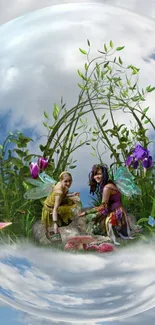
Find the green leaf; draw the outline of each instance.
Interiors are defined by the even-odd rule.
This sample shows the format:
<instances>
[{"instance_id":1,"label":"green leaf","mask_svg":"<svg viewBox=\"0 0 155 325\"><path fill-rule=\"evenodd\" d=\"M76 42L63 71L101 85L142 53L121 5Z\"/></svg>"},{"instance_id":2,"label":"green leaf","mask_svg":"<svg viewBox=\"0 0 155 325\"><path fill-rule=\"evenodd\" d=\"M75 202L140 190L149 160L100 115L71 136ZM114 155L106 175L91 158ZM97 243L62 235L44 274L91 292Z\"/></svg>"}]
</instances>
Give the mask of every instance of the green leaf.
<instances>
[{"instance_id":1,"label":"green leaf","mask_svg":"<svg viewBox=\"0 0 155 325\"><path fill-rule=\"evenodd\" d=\"M149 107L146 107L143 111L145 114L149 109Z\"/></svg>"},{"instance_id":2,"label":"green leaf","mask_svg":"<svg viewBox=\"0 0 155 325\"><path fill-rule=\"evenodd\" d=\"M108 122L108 118L104 123L103 121L102 127L106 126Z\"/></svg>"},{"instance_id":3,"label":"green leaf","mask_svg":"<svg viewBox=\"0 0 155 325\"><path fill-rule=\"evenodd\" d=\"M31 187L27 184L27 183L23 181L22 184L26 191L27 190Z\"/></svg>"},{"instance_id":4,"label":"green leaf","mask_svg":"<svg viewBox=\"0 0 155 325\"><path fill-rule=\"evenodd\" d=\"M119 62L122 66L123 62L120 56L119 57Z\"/></svg>"},{"instance_id":5,"label":"green leaf","mask_svg":"<svg viewBox=\"0 0 155 325\"><path fill-rule=\"evenodd\" d=\"M79 75L83 80L87 81L87 78L83 75L84 74L80 72L80 70L77 70Z\"/></svg>"},{"instance_id":6,"label":"green leaf","mask_svg":"<svg viewBox=\"0 0 155 325\"><path fill-rule=\"evenodd\" d=\"M11 132L9 132L9 135L13 135L13 133Z\"/></svg>"},{"instance_id":7,"label":"green leaf","mask_svg":"<svg viewBox=\"0 0 155 325\"><path fill-rule=\"evenodd\" d=\"M144 123L144 124L148 124L149 122L149 120L145 120Z\"/></svg>"},{"instance_id":8,"label":"green leaf","mask_svg":"<svg viewBox=\"0 0 155 325\"><path fill-rule=\"evenodd\" d=\"M73 165L68 168L73 169L77 167L76 165Z\"/></svg>"},{"instance_id":9,"label":"green leaf","mask_svg":"<svg viewBox=\"0 0 155 325\"><path fill-rule=\"evenodd\" d=\"M120 51L124 49L126 47L124 46L120 46L122 47L118 47L117 46L116 51Z\"/></svg>"},{"instance_id":10,"label":"green leaf","mask_svg":"<svg viewBox=\"0 0 155 325\"><path fill-rule=\"evenodd\" d=\"M118 108L121 106L118 104L114 105L111 105L112 110L113 109Z\"/></svg>"},{"instance_id":11,"label":"green leaf","mask_svg":"<svg viewBox=\"0 0 155 325\"><path fill-rule=\"evenodd\" d=\"M89 39L87 39L87 43L90 48L90 43Z\"/></svg>"},{"instance_id":12,"label":"green leaf","mask_svg":"<svg viewBox=\"0 0 155 325\"><path fill-rule=\"evenodd\" d=\"M137 225L141 225L139 224L146 222L148 223L148 218L142 218L138 220Z\"/></svg>"},{"instance_id":13,"label":"green leaf","mask_svg":"<svg viewBox=\"0 0 155 325\"><path fill-rule=\"evenodd\" d=\"M148 86L146 89L146 91L150 93L151 92L155 90L155 87Z\"/></svg>"},{"instance_id":14,"label":"green leaf","mask_svg":"<svg viewBox=\"0 0 155 325\"><path fill-rule=\"evenodd\" d=\"M106 44L104 44L104 49L106 53L108 50Z\"/></svg>"},{"instance_id":15,"label":"green leaf","mask_svg":"<svg viewBox=\"0 0 155 325\"><path fill-rule=\"evenodd\" d=\"M86 72L88 69L88 65L89 64L85 63L85 68Z\"/></svg>"},{"instance_id":16,"label":"green leaf","mask_svg":"<svg viewBox=\"0 0 155 325\"><path fill-rule=\"evenodd\" d=\"M46 147L42 145L39 146L39 147L42 152L46 149Z\"/></svg>"},{"instance_id":17,"label":"green leaf","mask_svg":"<svg viewBox=\"0 0 155 325\"><path fill-rule=\"evenodd\" d=\"M100 66L97 62L96 64L96 70L98 78L100 77Z\"/></svg>"},{"instance_id":18,"label":"green leaf","mask_svg":"<svg viewBox=\"0 0 155 325\"><path fill-rule=\"evenodd\" d=\"M109 61L104 64L104 68L108 67ZM107 71L106 72L107 74Z\"/></svg>"},{"instance_id":19,"label":"green leaf","mask_svg":"<svg viewBox=\"0 0 155 325\"><path fill-rule=\"evenodd\" d=\"M83 49L79 48L79 50L82 54L87 55L87 52Z\"/></svg>"},{"instance_id":20,"label":"green leaf","mask_svg":"<svg viewBox=\"0 0 155 325\"><path fill-rule=\"evenodd\" d=\"M106 105L108 105L108 103L104 101L101 101L101 104Z\"/></svg>"},{"instance_id":21,"label":"green leaf","mask_svg":"<svg viewBox=\"0 0 155 325\"><path fill-rule=\"evenodd\" d=\"M128 85L131 86L131 84L128 78L127 77L126 75L126 80Z\"/></svg>"},{"instance_id":22,"label":"green leaf","mask_svg":"<svg viewBox=\"0 0 155 325\"><path fill-rule=\"evenodd\" d=\"M44 114L45 118L49 119L47 118L49 118L48 114L44 111Z\"/></svg>"},{"instance_id":23,"label":"green leaf","mask_svg":"<svg viewBox=\"0 0 155 325\"><path fill-rule=\"evenodd\" d=\"M59 111L60 111L59 107L55 104L54 105L53 116L56 121L58 119Z\"/></svg>"},{"instance_id":24,"label":"green leaf","mask_svg":"<svg viewBox=\"0 0 155 325\"><path fill-rule=\"evenodd\" d=\"M17 153L20 158L26 157L25 156L26 154L23 150L17 149L12 150Z\"/></svg>"},{"instance_id":25,"label":"green leaf","mask_svg":"<svg viewBox=\"0 0 155 325\"><path fill-rule=\"evenodd\" d=\"M43 122L43 125L46 127L48 127L47 123Z\"/></svg>"},{"instance_id":26,"label":"green leaf","mask_svg":"<svg viewBox=\"0 0 155 325\"><path fill-rule=\"evenodd\" d=\"M3 147L4 146L0 145L0 149L3 149Z\"/></svg>"},{"instance_id":27,"label":"green leaf","mask_svg":"<svg viewBox=\"0 0 155 325\"><path fill-rule=\"evenodd\" d=\"M80 84L77 85L83 90L89 90L89 87L84 86Z\"/></svg>"},{"instance_id":28,"label":"green leaf","mask_svg":"<svg viewBox=\"0 0 155 325\"><path fill-rule=\"evenodd\" d=\"M139 71L141 69L136 68L135 66L131 66L133 76L134 75L136 75Z\"/></svg>"},{"instance_id":29,"label":"green leaf","mask_svg":"<svg viewBox=\"0 0 155 325\"><path fill-rule=\"evenodd\" d=\"M114 46L113 42L112 41L111 39L110 42L110 47L113 48Z\"/></svg>"},{"instance_id":30,"label":"green leaf","mask_svg":"<svg viewBox=\"0 0 155 325\"><path fill-rule=\"evenodd\" d=\"M105 113L101 116L101 120L103 120L104 119L106 114Z\"/></svg>"},{"instance_id":31,"label":"green leaf","mask_svg":"<svg viewBox=\"0 0 155 325\"><path fill-rule=\"evenodd\" d=\"M18 168L19 169L23 167L24 166L22 162L19 158L12 157L11 160L12 164Z\"/></svg>"}]
</instances>

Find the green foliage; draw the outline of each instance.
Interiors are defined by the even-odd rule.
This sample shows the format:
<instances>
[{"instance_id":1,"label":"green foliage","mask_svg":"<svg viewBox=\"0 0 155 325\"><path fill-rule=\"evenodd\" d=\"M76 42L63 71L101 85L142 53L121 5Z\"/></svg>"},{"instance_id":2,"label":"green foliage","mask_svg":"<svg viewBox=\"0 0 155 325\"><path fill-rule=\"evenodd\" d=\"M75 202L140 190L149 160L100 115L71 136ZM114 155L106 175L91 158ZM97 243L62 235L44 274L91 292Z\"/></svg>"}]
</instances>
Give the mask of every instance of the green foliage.
<instances>
[{"instance_id":1,"label":"green foliage","mask_svg":"<svg viewBox=\"0 0 155 325\"><path fill-rule=\"evenodd\" d=\"M101 160L102 156L99 151L99 147L110 151L110 156L115 162L118 167L125 161L128 152L131 147L138 142L145 147L150 143L150 141L147 136L146 124L150 124L155 131L155 125L147 115L148 107L144 108L141 106L146 99L147 94L155 90L155 87L148 86L144 89L140 90L138 85L139 69L133 65L123 66L123 59L116 53L123 50L125 46L120 46L115 49L112 41L110 41L109 46L104 43L104 51L98 51L101 55L90 60L90 54L91 48L89 42L89 51L84 53L87 54L87 62L85 62L85 72L77 71L82 82L78 84L83 91L83 95L86 99L85 109L89 103L96 122L92 135L91 141L96 142L94 151L92 144L93 153L91 154ZM133 125L126 126L124 123L120 125L114 121L116 112L124 114L130 114L132 117ZM106 112L99 117L95 110L104 111ZM111 128L107 128L109 117L109 113L112 126Z\"/></svg>"},{"instance_id":2,"label":"green foliage","mask_svg":"<svg viewBox=\"0 0 155 325\"><path fill-rule=\"evenodd\" d=\"M60 105L54 104L51 123L49 114L45 111L43 124L46 130L47 140L44 145L40 144L40 148L43 157L49 157L49 165L46 172L57 180L59 175L63 170L76 168L77 161L74 158L74 153L84 145L90 146L92 155L101 162L103 161L103 155L108 151L112 160L112 165L114 169L123 164L132 147L138 142L144 147L147 147L151 142L148 136L148 125L155 131L155 125L148 115L149 107L144 107L147 95L155 90L155 88L149 85L144 89L140 89L138 85L139 69L133 65L124 66L123 60L120 55L120 51L124 50L124 46L119 46L115 48L112 40L107 44L103 44L103 51L98 51L99 55L95 58L90 59L91 49L91 42L87 40L88 50L78 49L85 59L83 71L77 70L80 80L78 84L80 91L77 101L73 107L68 108L61 97ZM11 131L6 140L0 146L0 220L12 220L13 224L9 231L15 231L17 234L22 233L29 238L31 232L32 224L36 219L40 218L42 205L40 201L26 201L22 198L25 191L25 177L29 176L29 163L40 155L30 153L28 149L28 144L33 140L19 132L14 135ZM126 208L137 216L138 222L146 220L152 211L153 217L155 208L154 194L152 194L152 189L154 184L153 170L144 177L142 169L136 178L137 183L142 190L142 195L141 199L130 200L123 198ZM116 123L115 118L116 113L123 114L132 117L133 124L127 125L120 123ZM90 111L94 118L94 125L90 128L87 116ZM96 206L100 203L99 195L93 199ZM109 121L111 125L109 128Z\"/></svg>"}]
</instances>

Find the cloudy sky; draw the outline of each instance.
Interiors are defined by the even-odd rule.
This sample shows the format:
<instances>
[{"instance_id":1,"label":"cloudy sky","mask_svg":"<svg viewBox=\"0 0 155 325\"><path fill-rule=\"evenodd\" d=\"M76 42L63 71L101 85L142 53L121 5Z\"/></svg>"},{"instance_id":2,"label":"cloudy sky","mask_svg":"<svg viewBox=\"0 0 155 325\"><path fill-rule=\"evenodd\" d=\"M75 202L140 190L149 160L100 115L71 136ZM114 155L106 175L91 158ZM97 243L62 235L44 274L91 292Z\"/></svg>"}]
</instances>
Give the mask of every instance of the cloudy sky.
<instances>
[{"instance_id":1,"label":"cloudy sky","mask_svg":"<svg viewBox=\"0 0 155 325\"><path fill-rule=\"evenodd\" d=\"M70 254L62 252L54 252L45 248L33 247L26 244L19 247L3 247L0 253L0 302L2 302L0 314L3 320L5 325L12 325L16 324L23 325L72 325L76 324L87 325L123 325L146 324L153 325L155 300L154 294L155 284L155 275L154 246L146 249L146 246L137 245L117 252L111 255L101 254L96 255L92 254Z\"/></svg>"},{"instance_id":2,"label":"cloudy sky","mask_svg":"<svg viewBox=\"0 0 155 325\"><path fill-rule=\"evenodd\" d=\"M83 67L84 59L79 52L79 47L86 48L86 38L92 42L92 54L95 55L97 49L102 48L104 43L112 39L116 46L125 45L123 56L124 62L133 64L141 68L139 86L155 85L155 76L154 72L155 64L154 58L155 52L154 34L155 28L155 0L145 0L125 0L86 1L78 1L28 0L0 0L0 112L0 137L2 141L8 131L20 130L36 139L35 144L31 146L31 150L38 152L38 137L45 133L42 125L44 109L51 115L53 103L59 102L62 95L68 107L72 107L77 101L78 90L77 85L78 80L77 70ZM15 313L15 309L1 308L0 316L5 320L4 325L43 325L57 324L37 318L36 313L30 312L36 308L39 313L40 302L46 313L50 302L33 292L26 286L36 283L36 269L26 271L23 296L19 289L24 281L23 275L19 275L16 265L11 270L5 262L0 269L2 273L1 280L7 272L8 276L3 284L3 290L13 290L16 303L15 307L24 310L20 303L24 300L24 305L28 304L30 298L34 299L34 303L26 314ZM87 175L96 158L91 157L89 148L84 148L75 155L78 161L77 171L73 173L75 189L81 190L83 202L87 202ZM138 324L147 322L152 325L153 314L150 310L148 313L132 318L132 322ZM154 104L155 100L155 94L151 94L147 100L147 105L150 105L150 117L155 118ZM78 306L82 305L81 295L73 297ZM145 304L152 298L152 292L146 292ZM131 320L124 320L115 323L124 325L131 324ZM38 284L39 290L43 290L41 278ZM118 115L116 118L120 121L125 121L123 116ZM103 262L99 259L95 263L101 267ZM85 307L92 303L85 298ZM87 265L94 265L88 257ZM81 280L81 275L76 274L77 281ZM61 296L61 308L65 302ZM139 309L141 305L137 299L137 305ZM136 294L138 298L140 283ZM58 303L60 297L54 296ZM98 323L89 322L89 325L94 325ZM45 274L52 271L45 269ZM69 281L65 277L61 281ZM50 291L50 299L54 299L51 293ZM68 324L62 321L58 324ZM104 158L107 163L106 154ZM37 255L35 251L33 258ZM89 272L94 272L90 268ZM107 320L105 324L110 324ZM78 264L78 268L82 267Z\"/></svg>"},{"instance_id":3,"label":"cloudy sky","mask_svg":"<svg viewBox=\"0 0 155 325\"><path fill-rule=\"evenodd\" d=\"M116 46L125 45L125 50L122 55L125 63L131 63L139 67L141 71L139 85L144 86L155 83L154 69L155 63L153 56L155 49L153 41L155 24L153 17L155 10L154 1L149 1L150 5L142 4L142 1L119 1L80 1L72 1L34 0L6 1L0 0L0 7L0 81L1 142L7 132L19 130L32 136L35 141L30 147L33 153L37 152L40 143L39 136L45 134L45 129L42 124L44 109L52 116L53 105L55 102L59 104L62 95L69 109L76 104L79 91L77 84L79 80L76 69L82 69L86 59L79 52L79 47L86 48L86 39L89 38L92 44L92 57L96 54L98 49L102 49L104 43L112 39ZM74 183L74 188L88 195L87 184L87 176L91 167L97 160L91 156L89 145L78 151L74 156L78 161L77 169L73 171ZM150 94L147 100L147 105L150 105L150 115L154 120L155 116L153 105L155 98L155 94ZM116 119L120 122L126 122L125 117L118 112ZM106 163L110 162L106 153L103 157ZM92 124L94 120L90 118L88 123ZM81 194L83 200L85 194Z\"/></svg>"}]
</instances>

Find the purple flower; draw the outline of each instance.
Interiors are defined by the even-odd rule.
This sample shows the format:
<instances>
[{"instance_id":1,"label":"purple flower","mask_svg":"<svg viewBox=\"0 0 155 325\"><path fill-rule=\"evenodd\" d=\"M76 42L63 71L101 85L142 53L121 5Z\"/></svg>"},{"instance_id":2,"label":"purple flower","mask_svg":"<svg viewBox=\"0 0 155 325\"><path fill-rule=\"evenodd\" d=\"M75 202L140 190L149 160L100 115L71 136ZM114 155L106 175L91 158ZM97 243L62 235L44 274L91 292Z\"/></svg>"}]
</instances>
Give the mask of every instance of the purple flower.
<instances>
[{"instance_id":1,"label":"purple flower","mask_svg":"<svg viewBox=\"0 0 155 325\"><path fill-rule=\"evenodd\" d=\"M153 161L151 156L150 156L146 158L145 158L142 163L142 166L146 169L148 169L152 167L153 165Z\"/></svg>"},{"instance_id":2,"label":"purple flower","mask_svg":"<svg viewBox=\"0 0 155 325\"><path fill-rule=\"evenodd\" d=\"M149 157L150 153L149 150L144 148L140 145L136 145L135 149L133 151L133 155L136 160L142 160Z\"/></svg>"},{"instance_id":3,"label":"purple flower","mask_svg":"<svg viewBox=\"0 0 155 325\"><path fill-rule=\"evenodd\" d=\"M42 158L44 157L38 159L38 166L41 168L39 169L45 170L48 166L48 158Z\"/></svg>"},{"instance_id":4,"label":"purple flower","mask_svg":"<svg viewBox=\"0 0 155 325\"><path fill-rule=\"evenodd\" d=\"M136 159L131 155L127 157L126 162L125 161L126 166L131 166L135 169L137 169L139 164L138 160L134 160Z\"/></svg>"},{"instance_id":5,"label":"purple flower","mask_svg":"<svg viewBox=\"0 0 155 325\"><path fill-rule=\"evenodd\" d=\"M137 144L135 148L132 151L132 155L129 155L126 160L125 164L127 165L125 166L131 166L135 169L138 169L139 163L141 160L141 163L144 169L148 169L152 167L153 165L152 157L150 156L150 152L149 150L142 147L141 145Z\"/></svg>"},{"instance_id":6,"label":"purple flower","mask_svg":"<svg viewBox=\"0 0 155 325\"><path fill-rule=\"evenodd\" d=\"M133 161L133 156L131 155L127 157L126 162L125 161L126 166L130 166Z\"/></svg>"},{"instance_id":7,"label":"purple flower","mask_svg":"<svg viewBox=\"0 0 155 325\"><path fill-rule=\"evenodd\" d=\"M137 169L139 165L139 162L136 160L135 159L132 165L134 169Z\"/></svg>"},{"instance_id":8,"label":"purple flower","mask_svg":"<svg viewBox=\"0 0 155 325\"><path fill-rule=\"evenodd\" d=\"M37 163L31 162L30 165L30 171L32 178L36 179L38 177L40 170L40 169Z\"/></svg>"}]
</instances>

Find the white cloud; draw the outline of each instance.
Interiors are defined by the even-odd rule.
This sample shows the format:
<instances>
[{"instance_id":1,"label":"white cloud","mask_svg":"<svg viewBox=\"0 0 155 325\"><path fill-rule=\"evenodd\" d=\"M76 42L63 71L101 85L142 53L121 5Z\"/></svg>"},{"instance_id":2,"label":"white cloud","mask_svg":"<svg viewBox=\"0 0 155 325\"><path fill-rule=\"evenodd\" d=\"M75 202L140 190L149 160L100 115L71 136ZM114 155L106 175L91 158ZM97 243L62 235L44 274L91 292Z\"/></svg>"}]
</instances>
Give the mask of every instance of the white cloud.
<instances>
[{"instance_id":1,"label":"white cloud","mask_svg":"<svg viewBox=\"0 0 155 325\"><path fill-rule=\"evenodd\" d=\"M37 133L41 134L45 132L42 125L43 117L43 111L52 112L54 102L59 103L61 95L63 96L68 108L76 103L79 90L77 84L79 81L76 70L84 66L85 57L81 55L78 49L86 46L86 39L89 38L92 44L92 57L96 54L96 50L103 47L103 43L112 39L116 45L125 45L126 47L122 55L124 62L128 64L132 63L141 68L139 85L142 86L155 83L154 70L155 61L151 60L147 62L143 60L148 57L154 52L154 46L152 42L154 34L155 23L130 12L104 5L98 4L73 5L70 3L65 6L57 6L48 8L17 19L0 27L0 45L1 49L0 60L2 68L0 71L0 81L1 85L0 96L0 104L1 114L11 109L12 115L7 126L8 130L29 128L33 128ZM74 182L78 186L83 186L82 179L86 185L88 172L95 160L90 154L90 147L82 148L76 155L78 158L78 168L73 172ZM21 2L13 8L14 15L18 16L18 8L20 13L29 11L43 6L43 2ZM148 98L146 103L150 105L150 116L155 119L154 106L155 94L151 94ZM126 121L127 117L119 112L115 118L122 122ZM46 1L44 5L49 5L55 3ZM109 161L108 155L104 155L104 160ZM36 149L36 143L30 147Z\"/></svg>"},{"instance_id":2,"label":"white cloud","mask_svg":"<svg viewBox=\"0 0 155 325\"><path fill-rule=\"evenodd\" d=\"M47 324L58 321L58 324L77 324L97 324L97 322L110 321L116 325L122 320L122 324L127 324L129 319L137 318L137 324L140 324L141 314L142 313L155 307L154 290L154 281L155 263L153 258L154 250L154 246L149 247L138 245L131 248L126 248L111 255L77 254L72 254L56 251L49 250L24 244L19 247L4 247L0 252L0 280L1 292L0 299L4 302L17 309L26 313L24 318L26 324L35 325L38 319L38 325L42 325L43 321Z\"/></svg>"}]
</instances>

